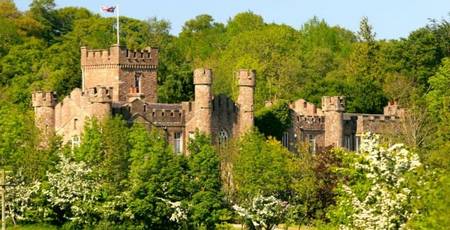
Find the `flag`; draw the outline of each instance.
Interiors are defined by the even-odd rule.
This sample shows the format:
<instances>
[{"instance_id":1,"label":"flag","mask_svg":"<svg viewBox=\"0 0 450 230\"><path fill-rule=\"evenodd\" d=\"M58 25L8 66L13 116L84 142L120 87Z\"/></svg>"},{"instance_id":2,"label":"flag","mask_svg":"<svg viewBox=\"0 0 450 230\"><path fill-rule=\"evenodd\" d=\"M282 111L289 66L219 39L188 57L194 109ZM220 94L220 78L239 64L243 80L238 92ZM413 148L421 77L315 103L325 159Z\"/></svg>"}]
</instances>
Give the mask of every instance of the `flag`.
<instances>
[{"instance_id":1,"label":"flag","mask_svg":"<svg viewBox=\"0 0 450 230\"><path fill-rule=\"evenodd\" d=\"M102 6L101 9L103 12L111 13L115 13L114 12L116 8L115 6L108 6L110 7L106 6Z\"/></svg>"}]
</instances>

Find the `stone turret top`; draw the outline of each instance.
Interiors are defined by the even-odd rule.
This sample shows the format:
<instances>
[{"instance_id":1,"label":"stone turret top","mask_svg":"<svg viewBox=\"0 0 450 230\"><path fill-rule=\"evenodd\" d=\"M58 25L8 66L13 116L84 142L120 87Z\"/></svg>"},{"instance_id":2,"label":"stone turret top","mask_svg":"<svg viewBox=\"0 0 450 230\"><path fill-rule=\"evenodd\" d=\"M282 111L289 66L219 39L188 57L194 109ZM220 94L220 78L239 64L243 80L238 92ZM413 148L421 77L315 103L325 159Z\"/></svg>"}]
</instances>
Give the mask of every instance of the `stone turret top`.
<instances>
[{"instance_id":1,"label":"stone turret top","mask_svg":"<svg viewBox=\"0 0 450 230\"><path fill-rule=\"evenodd\" d=\"M239 83L238 82L239 86L245 86L254 87L255 85L256 77L255 70L242 69L238 71L237 75Z\"/></svg>"},{"instance_id":2,"label":"stone turret top","mask_svg":"<svg viewBox=\"0 0 450 230\"><path fill-rule=\"evenodd\" d=\"M194 70L194 85L211 85L212 83L212 70L210 69L203 68L199 68Z\"/></svg>"},{"instance_id":3,"label":"stone turret top","mask_svg":"<svg viewBox=\"0 0 450 230\"><path fill-rule=\"evenodd\" d=\"M32 93L32 103L33 107L52 107L56 105L57 101L56 94L53 92L48 92L39 91Z\"/></svg>"},{"instance_id":4,"label":"stone turret top","mask_svg":"<svg viewBox=\"0 0 450 230\"><path fill-rule=\"evenodd\" d=\"M345 97L343 96L323 96L322 99L322 109L324 112L329 111L345 112Z\"/></svg>"}]
</instances>

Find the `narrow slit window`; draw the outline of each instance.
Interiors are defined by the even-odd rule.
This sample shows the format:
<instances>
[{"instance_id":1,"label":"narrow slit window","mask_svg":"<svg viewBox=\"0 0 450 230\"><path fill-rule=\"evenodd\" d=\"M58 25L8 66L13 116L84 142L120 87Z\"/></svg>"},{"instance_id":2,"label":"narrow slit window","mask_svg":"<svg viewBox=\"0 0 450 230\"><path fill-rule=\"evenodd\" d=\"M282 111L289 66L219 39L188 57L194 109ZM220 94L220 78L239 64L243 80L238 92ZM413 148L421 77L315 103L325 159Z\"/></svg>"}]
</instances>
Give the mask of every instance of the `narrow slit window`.
<instances>
[{"instance_id":1,"label":"narrow slit window","mask_svg":"<svg viewBox=\"0 0 450 230\"><path fill-rule=\"evenodd\" d=\"M140 91L141 83L141 76L140 74L136 74L134 80L134 86L136 93L140 93L141 89Z\"/></svg>"}]
</instances>

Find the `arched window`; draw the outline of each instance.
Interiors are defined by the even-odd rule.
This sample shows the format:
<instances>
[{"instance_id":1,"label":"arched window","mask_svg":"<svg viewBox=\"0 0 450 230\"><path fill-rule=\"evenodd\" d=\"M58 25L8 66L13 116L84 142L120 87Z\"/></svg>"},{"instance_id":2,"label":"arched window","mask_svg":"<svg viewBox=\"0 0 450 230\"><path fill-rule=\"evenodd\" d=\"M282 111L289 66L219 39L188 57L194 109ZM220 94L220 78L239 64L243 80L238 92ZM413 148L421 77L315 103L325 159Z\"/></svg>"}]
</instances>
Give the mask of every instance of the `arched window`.
<instances>
[{"instance_id":1,"label":"arched window","mask_svg":"<svg viewBox=\"0 0 450 230\"><path fill-rule=\"evenodd\" d=\"M75 131L78 127L78 120L76 117L73 121L73 128Z\"/></svg>"}]
</instances>

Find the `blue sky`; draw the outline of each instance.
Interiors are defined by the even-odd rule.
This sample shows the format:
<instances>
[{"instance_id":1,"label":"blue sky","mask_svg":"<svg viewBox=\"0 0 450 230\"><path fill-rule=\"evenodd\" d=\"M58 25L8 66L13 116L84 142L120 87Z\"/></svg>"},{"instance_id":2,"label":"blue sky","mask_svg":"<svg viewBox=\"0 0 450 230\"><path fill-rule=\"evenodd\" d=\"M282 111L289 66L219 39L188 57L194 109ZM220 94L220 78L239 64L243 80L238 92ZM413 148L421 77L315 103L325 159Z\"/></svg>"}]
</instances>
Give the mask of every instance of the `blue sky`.
<instances>
[{"instance_id":1,"label":"blue sky","mask_svg":"<svg viewBox=\"0 0 450 230\"><path fill-rule=\"evenodd\" d=\"M430 18L437 19L449 19L450 5L450 0L339 0L232 0L118 0L113 1L101 0L55 0L57 7L72 6L78 6L85 7L94 12L100 12L100 5L111 5L120 4L120 15L141 19L145 19L154 16L160 19L166 19L170 21L172 26L171 34L176 34L180 31L185 21L201 14L209 14L218 22L225 22L239 12L251 11L262 16L266 22L284 23L297 28L314 16L321 18L331 25L337 25L357 32L361 17L367 16L379 39L395 39L407 36L412 31L427 24ZM26 10L32 0L14 0L20 10Z\"/></svg>"}]
</instances>

